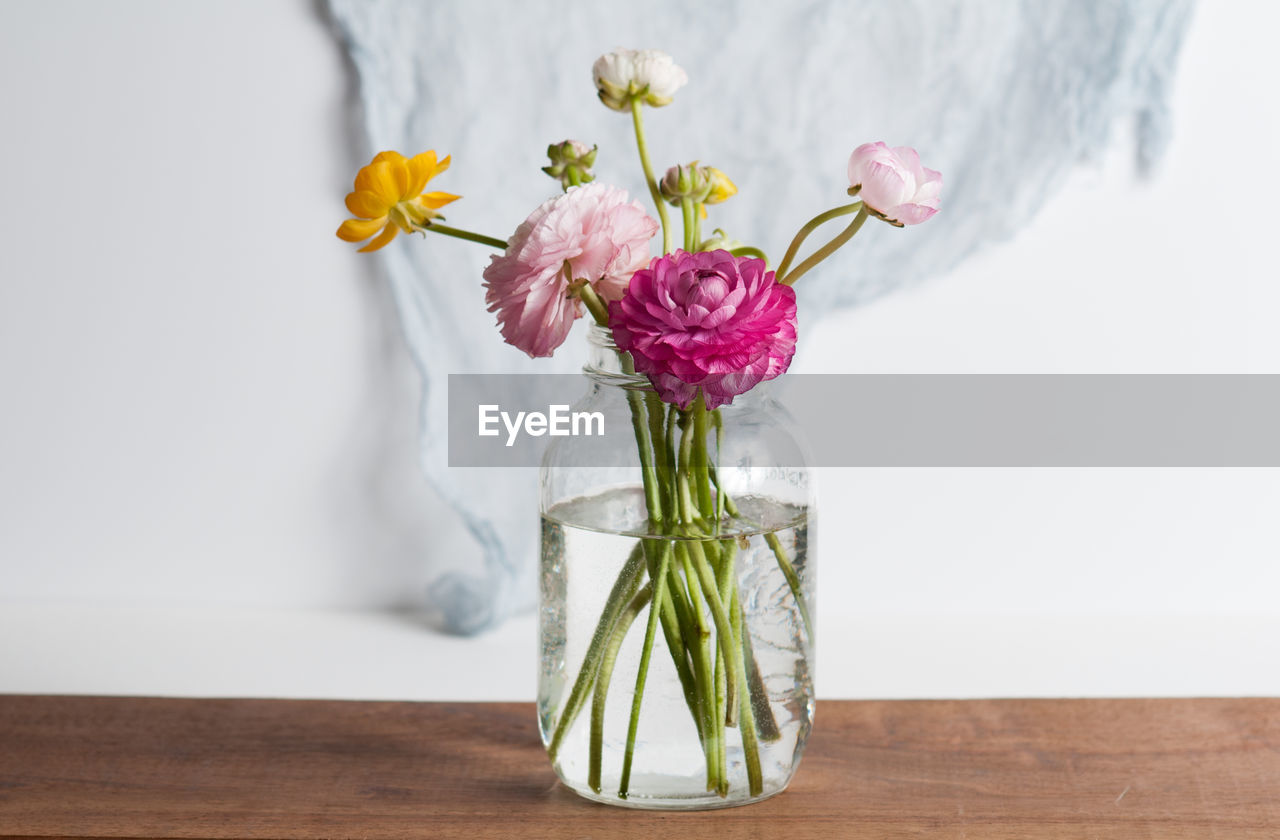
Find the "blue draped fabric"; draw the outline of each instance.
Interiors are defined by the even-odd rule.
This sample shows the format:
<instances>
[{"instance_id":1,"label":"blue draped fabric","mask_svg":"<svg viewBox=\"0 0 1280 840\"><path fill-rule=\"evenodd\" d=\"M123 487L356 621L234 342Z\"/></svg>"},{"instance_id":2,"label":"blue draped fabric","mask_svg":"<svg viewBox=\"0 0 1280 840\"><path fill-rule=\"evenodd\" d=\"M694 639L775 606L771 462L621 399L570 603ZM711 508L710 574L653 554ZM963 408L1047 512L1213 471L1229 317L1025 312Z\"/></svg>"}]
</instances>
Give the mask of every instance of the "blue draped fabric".
<instances>
[{"instance_id":1,"label":"blue draped fabric","mask_svg":"<svg viewBox=\"0 0 1280 840\"><path fill-rule=\"evenodd\" d=\"M926 165L945 173L941 215L906 235L863 235L799 285L801 329L837 307L858 304L954 268L965 257L1018 231L1054 193L1075 164L1101 155L1120 120L1136 120L1137 160L1146 169L1158 159L1170 134L1169 95L1178 52L1191 12L1192 0L1031 0L995 4L954 0L818 0L797 4L763 0L699 5L663 0L623 5L571 0L550 4L473 0L461 4L414 0L329 0L330 15L358 73L367 146L352 161L384 148L454 154L454 165L432 187L465 196L447 209L448 223L504 238L558 186L540 172L547 143L569 138L600 144L597 178L621 185L648 203L627 117L597 103L589 69L597 55L619 46L663 49L688 71L690 82L668 107L645 111L655 167L698 159L728 172L741 191L706 222L779 258L795 228L818 212L846 201L845 163L853 147L870 139L918 148ZM572 336L554 359L533 362L503 343L483 302L480 274L490 253L481 247L436 236L423 243L404 237L380 253L400 311L405 337L422 374L421 458L426 477L451 504L484 551L482 567L423 551L435 574L428 599L451 631L473 634L536 598L536 475L531 471L451 470L446 466L445 376L452 372L576 371L586 350L581 336Z\"/></svg>"}]
</instances>

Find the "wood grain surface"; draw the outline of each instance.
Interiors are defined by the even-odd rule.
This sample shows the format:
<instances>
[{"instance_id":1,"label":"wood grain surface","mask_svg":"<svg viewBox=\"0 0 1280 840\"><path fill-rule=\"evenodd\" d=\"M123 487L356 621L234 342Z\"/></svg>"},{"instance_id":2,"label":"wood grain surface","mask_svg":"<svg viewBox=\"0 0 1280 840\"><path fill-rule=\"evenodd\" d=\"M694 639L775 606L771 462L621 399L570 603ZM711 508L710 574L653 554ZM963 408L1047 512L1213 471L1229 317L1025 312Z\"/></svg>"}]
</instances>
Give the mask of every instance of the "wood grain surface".
<instances>
[{"instance_id":1,"label":"wood grain surface","mask_svg":"<svg viewBox=\"0 0 1280 840\"><path fill-rule=\"evenodd\" d=\"M0 837L259 838L584 838L834 840L841 838L1122 838L1126 839L1280 838L1280 699L912 701L823 701L802 766L788 791L764 803L714 812L670 813L631 811L590 803L558 785L538 740L533 705L0 696Z\"/></svg>"}]
</instances>

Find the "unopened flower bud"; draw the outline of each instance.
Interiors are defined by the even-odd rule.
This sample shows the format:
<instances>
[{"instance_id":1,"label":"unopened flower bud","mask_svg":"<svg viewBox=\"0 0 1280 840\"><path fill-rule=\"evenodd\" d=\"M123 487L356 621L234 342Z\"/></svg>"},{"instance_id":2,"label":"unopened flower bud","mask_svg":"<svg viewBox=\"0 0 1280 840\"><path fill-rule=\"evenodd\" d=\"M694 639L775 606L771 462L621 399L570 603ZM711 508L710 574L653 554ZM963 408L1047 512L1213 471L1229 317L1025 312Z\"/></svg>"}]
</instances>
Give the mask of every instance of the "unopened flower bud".
<instances>
[{"instance_id":1,"label":"unopened flower bud","mask_svg":"<svg viewBox=\"0 0 1280 840\"><path fill-rule=\"evenodd\" d=\"M712 167L702 167L695 161L687 165L674 166L667 170L659 185L659 191L662 197L672 205L679 206L684 199L690 199L696 203L706 202L714 187L710 171Z\"/></svg>"},{"instance_id":2,"label":"unopened flower bud","mask_svg":"<svg viewBox=\"0 0 1280 840\"><path fill-rule=\"evenodd\" d=\"M585 143L574 140L567 140L548 146L547 153L552 165L541 168L549 176L559 181L565 189L572 185L586 184L594 180L594 174L591 170L596 158L598 147L594 146L588 148Z\"/></svg>"},{"instance_id":3,"label":"unopened flower bud","mask_svg":"<svg viewBox=\"0 0 1280 840\"><path fill-rule=\"evenodd\" d=\"M707 197L703 200L705 204L718 204L737 194L737 187L724 172L714 167L707 166L701 168L708 173L708 177L711 183L711 189Z\"/></svg>"},{"instance_id":4,"label":"unopened flower bud","mask_svg":"<svg viewBox=\"0 0 1280 840\"><path fill-rule=\"evenodd\" d=\"M745 243L737 239L731 237L722 229L716 227L712 236L700 243L698 247L700 251L726 250L731 252L744 247Z\"/></svg>"},{"instance_id":5,"label":"unopened flower bud","mask_svg":"<svg viewBox=\"0 0 1280 840\"><path fill-rule=\"evenodd\" d=\"M942 177L941 173L922 166L917 152L909 147L890 148L883 142L863 144L854 150L849 160L848 171L851 195L857 193L871 214L898 227L922 223L938 212Z\"/></svg>"}]
</instances>

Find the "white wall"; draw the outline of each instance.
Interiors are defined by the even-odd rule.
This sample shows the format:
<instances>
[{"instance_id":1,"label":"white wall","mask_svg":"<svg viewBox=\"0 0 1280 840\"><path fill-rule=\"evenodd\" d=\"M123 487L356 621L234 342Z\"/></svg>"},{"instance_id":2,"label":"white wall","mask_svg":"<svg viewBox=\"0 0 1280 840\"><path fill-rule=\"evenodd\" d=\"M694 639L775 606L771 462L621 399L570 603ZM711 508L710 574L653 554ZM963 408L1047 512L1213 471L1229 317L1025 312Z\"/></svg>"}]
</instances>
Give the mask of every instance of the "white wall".
<instances>
[{"instance_id":1,"label":"white wall","mask_svg":"<svg viewBox=\"0 0 1280 840\"><path fill-rule=\"evenodd\" d=\"M7 126L0 144L0 177L11 199L0 203L0 378L5 384L0 432L0 599L312 605L407 603L421 583L414 560L433 512L414 469L414 383L385 293L367 261L334 237L355 162L349 141L354 100L339 48L310 2L90 2L0 4L0 110Z\"/></svg>"},{"instance_id":2,"label":"white wall","mask_svg":"<svg viewBox=\"0 0 1280 840\"><path fill-rule=\"evenodd\" d=\"M358 689L316 680L324 662L283 682L271 669L204 668L196 681L166 683L134 655L136 639L175 633L194 611L244 608L379 608L414 604L424 583L418 557L431 534L436 549L475 553L415 474L415 382L375 266L333 238L354 167L353 94L340 51L311 2L129 2L0 3L0 184L0 385L0 690L379 694L370 673ZM1280 626L1280 474L1274 470L825 470L820 556L825 639L819 673L824 694L1280 692L1249 655L1270 656L1276 643L1241 654L1241 640ZM1177 135L1157 179L1137 184L1122 150L1100 168L1084 170L1016 240L919 289L826 321L796 363L799 370L1007 372L1280 372L1280 286L1273 258L1280 110L1265 82L1280 76L1280 62L1256 3L1203 2L1186 44L1174 107ZM528 674L519 669L494 683L448 686L448 696L526 696ZM1045 675L1033 668L1038 643L1102 667ZM1114 653L1133 627L1146 628L1147 661L1170 666L1136 672ZM91 667L77 639L117 631L95 649L120 667ZM1170 678L1183 652L1219 669ZM52 629L69 615L98 617L71 636ZM121 630L123 607L154 617ZM431 695L390 679L383 693ZM1210 640L1190 653L1178 649L1190 637ZM945 663L910 657L948 649ZM218 629L193 635L216 648Z\"/></svg>"}]
</instances>

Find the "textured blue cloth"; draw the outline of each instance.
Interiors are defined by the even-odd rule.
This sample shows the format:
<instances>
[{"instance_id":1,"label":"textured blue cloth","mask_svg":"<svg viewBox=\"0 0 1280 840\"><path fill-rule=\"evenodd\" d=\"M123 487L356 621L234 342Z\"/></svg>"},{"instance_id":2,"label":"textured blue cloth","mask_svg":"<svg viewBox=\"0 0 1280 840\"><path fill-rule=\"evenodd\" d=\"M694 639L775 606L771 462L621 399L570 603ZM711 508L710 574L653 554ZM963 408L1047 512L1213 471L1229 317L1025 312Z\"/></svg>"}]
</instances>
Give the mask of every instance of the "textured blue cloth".
<instances>
[{"instance_id":1,"label":"textured blue cloth","mask_svg":"<svg viewBox=\"0 0 1280 840\"><path fill-rule=\"evenodd\" d=\"M995 4L954 0L887 0L690 4L669 0L624 4L569 0L548 4L485 0L433 4L412 0L329 0L330 13L358 73L369 152L391 147L410 154L429 148L454 156L454 166L431 186L465 196L447 209L448 223L503 238L559 187L540 172L547 144L569 138L600 144L596 174L647 202L628 117L596 102L590 69L595 57L618 46L663 49L688 71L690 82L667 108L645 110L651 155L659 173L671 164L699 159L725 170L741 189L736 199L714 209L704 229L718 227L778 259L796 228L816 213L846 201L845 161L855 145L876 140L919 148L924 164L945 173L941 215L904 236L873 229L805 278L799 289L802 329L837 306L856 304L951 269L968 254L1013 235L1057 189L1073 165L1103 152L1118 119L1137 120L1138 162L1147 168L1160 156L1169 135L1169 89L1192 0L1028 0ZM480 275L490 252L469 243L431 236L427 242L397 241L381 253L401 313L406 339L422 373L421 458L428 480L449 500L484 550L484 567L462 566L447 556L426 556L436 575L428 598L453 632L474 633L536 599L536 477L532 471L448 470L445 435L445 376L452 372L576 371L582 364L586 342L573 335L553 360L533 362L503 343L484 304Z\"/></svg>"}]
</instances>

